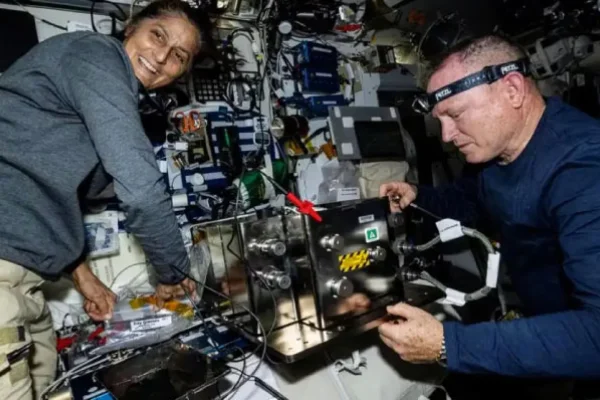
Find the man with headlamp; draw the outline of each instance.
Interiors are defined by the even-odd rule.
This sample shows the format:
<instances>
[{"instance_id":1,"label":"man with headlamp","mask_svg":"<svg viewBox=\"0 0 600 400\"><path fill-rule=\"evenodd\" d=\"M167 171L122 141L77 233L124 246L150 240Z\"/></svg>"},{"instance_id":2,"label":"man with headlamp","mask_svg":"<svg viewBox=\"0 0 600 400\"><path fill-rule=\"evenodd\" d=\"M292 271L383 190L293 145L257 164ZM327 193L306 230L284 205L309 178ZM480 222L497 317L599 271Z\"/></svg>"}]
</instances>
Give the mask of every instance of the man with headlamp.
<instances>
[{"instance_id":1,"label":"man with headlamp","mask_svg":"<svg viewBox=\"0 0 600 400\"><path fill-rule=\"evenodd\" d=\"M390 308L388 312L400 318L396 321L383 324L379 329L382 340L405 360L412 362L443 361L452 373L486 375L487 379L478 379L481 393L470 398L506 398L510 387L524 390L532 379L557 383L543 398L568 398L570 385L557 384L571 380L600 378L600 123L556 98L544 99L529 75L528 61L520 48L498 36L487 36L458 43L432 72L426 94L415 99L414 108L440 119L443 142L452 142L464 155L467 162L485 166L477 177L434 189L397 182L383 184L379 194L400 200L393 207L404 208L414 201L435 214L472 224L482 212L494 222L501 236L501 254L526 316L515 320L464 325L457 322L440 322L424 311L401 303ZM492 375L531 379L502 387L505 391L495 391L489 384ZM477 386L476 379L469 384Z\"/></svg>"}]
</instances>

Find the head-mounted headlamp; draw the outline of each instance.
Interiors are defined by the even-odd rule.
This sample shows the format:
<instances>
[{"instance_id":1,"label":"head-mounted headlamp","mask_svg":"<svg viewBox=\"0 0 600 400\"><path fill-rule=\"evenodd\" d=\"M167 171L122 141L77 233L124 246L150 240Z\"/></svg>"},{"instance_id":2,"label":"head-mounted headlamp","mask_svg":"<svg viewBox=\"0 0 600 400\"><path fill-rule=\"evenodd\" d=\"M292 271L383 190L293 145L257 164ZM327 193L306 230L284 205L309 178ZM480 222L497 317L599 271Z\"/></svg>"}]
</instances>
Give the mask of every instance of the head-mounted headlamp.
<instances>
[{"instance_id":1,"label":"head-mounted headlamp","mask_svg":"<svg viewBox=\"0 0 600 400\"><path fill-rule=\"evenodd\" d=\"M478 72L474 73L441 88L431 93L423 93L415 96L412 106L415 111L422 114L427 114L431 112L436 104L448 98L477 86L484 84L490 84L502 78L512 72L518 72L526 76L530 74L529 62L527 58L523 58L518 60L492 66L487 66Z\"/></svg>"}]
</instances>

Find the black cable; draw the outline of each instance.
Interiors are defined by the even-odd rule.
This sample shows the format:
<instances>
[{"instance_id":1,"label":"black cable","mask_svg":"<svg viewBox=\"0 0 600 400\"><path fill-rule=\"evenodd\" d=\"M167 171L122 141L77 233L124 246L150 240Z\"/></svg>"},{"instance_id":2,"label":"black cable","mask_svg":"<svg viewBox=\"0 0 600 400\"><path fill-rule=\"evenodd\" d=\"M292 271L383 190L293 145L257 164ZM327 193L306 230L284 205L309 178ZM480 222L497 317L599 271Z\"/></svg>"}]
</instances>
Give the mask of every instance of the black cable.
<instances>
[{"instance_id":1,"label":"black cable","mask_svg":"<svg viewBox=\"0 0 600 400\"><path fill-rule=\"evenodd\" d=\"M234 229L231 237L226 247L229 252L242 262L243 266L248 269L253 276L265 287L268 289L273 305L273 320L268 332L266 333L265 342L266 344L267 339L275 329L277 318L277 303L273 292L263 277L259 275L257 271L248 263L246 259L236 253L231 247L233 241L237 234L237 230ZM242 173L240 175L240 181L236 197L233 218L237 227L238 222L237 218L238 218L242 180L247 170L245 164L242 169ZM249 353L246 359L259 350L260 344ZM241 248L240 238L238 236L238 243Z\"/></svg>"},{"instance_id":2,"label":"black cable","mask_svg":"<svg viewBox=\"0 0 600 400\"><path fill-rule=\"evenodd\" d=\"M255 376L266 357L267 345L267 337L265 329L257 315L244 306L240 304L239 306L255 319L259 327L263 334L264 342L262 343L263 347L263 350L256 367L249 375L251 376ZM228 301L233 302L232 298L225 295L205 284L199 281L190 275L190 274L183 271L179 268L173 265L169 265L175 272L179 272L183 276L193 281L198 285L201 285L204 289L209 291L216 295L225 299ZM230 390L223 399L230 395L234 390ZM247 378L246 381L242 382L239 387L243 386L248 380Z\"/></svg>"},{"instance_id":3,"label":"black cable","mask_svg":"<svg viewBox=\"0 0 600 400\"><path fill-rule=\"evenodd\" d=\"M91 5L90 8L90 19L92 28L94 32L98 32L98 31L95 25L94 16L94 11L96 3L96 0L93 0Z\"/></svg>"},{"instance_id":4,"label":"black cable","mask_svg":"<svg viewBox=\"0 0 600 400\"><path fill-rule=\"evenodd\" d=\"M254 376L267 356L267 343L268 337L274 329L277 319L276 317L277 311L275 298L271 290L269 290L273 300L275 314L272 325L268 332L265 329L257 315L244 306L242 305L238 305L242 308L255 319L262 333L263 339L263 344L259 343L256 348L251 354L257 352L262 344L263 350L256 367L250 375L250 376ZM181 269L171 264L172 269L174 269L184 276L200 285L205 289L223 298L232 303L234 301L229 297L211 288L207 285L197 280L188 273L184 273ZM241 173L234 212L234 220L237 225L237 214L239 210L239 204L240 200L242 180L247 168L244 166ZM232 254L236 255L255 276L268 288L268 284L254 271L244 259L232 252ZM224 399L234 392L237 384L222 398ZM246 381L239 384L238 388L244 385L248 380L247 378Z\"/></svg>"},{"instance_id":5,"label":"black cable","mask_svg":"<svg viewBox=\"0 0 600 400\"><path fill-rule=\"evenodd\" d=\"M241 359L242 365L242 373L239 375L238 379L227 394L227 396L223 397L223 399L233 393L237 392L242 385L241 382L242 378L245 374L246 365L247 357ZM244 352L239 346L234 346L234 348L239 350L242 354L243 356ZM239 371L238 369L229 365L228 364L228 368ZM233 362L237 362L234 358ZM250 355L252 354L251 352Z\"/></svg>"},{"instance_id":6,"label":"black cable","mask_svg":"<svg viewBox=\"0 0 600 400\"><path fill-rule=\"evenodd\" d=\"M68 28L64 26L59 25L42 18L33 17L38 19L42 22L46 24L62 30L67 31L68 31Z\"/></svg>"},{"instance_id":7,"label":"black cable","mask_svg":"<svg viewBox=\"0 0 600 400\"><path fill-rule=\"evenodd\" d=\"M254 37L252 31L248 28L235 28L228 36L231 43L232 44L233 43L233 39L238 35L245 37L252 43L254 42Z\"/></svg>"},{"instance_id":8,"label":"black cable","mask_svg":"<svg viewBox=\"0 0 600 400\"><path fill-rule=\"evenodd\" d=\"M170 189L173 189L174 184L176 179L182 176L181 172L176 174L175 174L171 181L171 185ZM183 178L182 180L182 184L184 187L183 183L184 185Z\"/></svg>"},{"instance_id":9,"label":"black cable","mask_svg":"<svg viewBox=\"0 0 600 400\"><path fill-rule=\"evenodd\" d=\"M115 25L114 20L116 19L122 22L126 21L128 19L128 15L120 5L114 2L107 0L90 0L92 4L91 3L90 10L90 19L92 28L94 32L98 32L97 27L96 29L94 18L94 14L96 3L106 3L110 4L115 7L119 10L123 17L119 18L118 16L113 13L108 13L111 19L114 27Z\"/></svg>"},{"instance_id":10,"label":"black cable","mask_svg":"<svg viewBox=\"0 0 600 400\"><path fill-rule=\"evenodd\" d=\"M227 366L231 369L237 372L241 375L248 376L248 379L253 381L262 389L274 397L281 400L287 400L287 398L281 393L265 382L261 379L255 376L250 376L244 372L244 368L241 370L235 367ZM236 346L235 348L243 352L242 349Z\"/></svg>"},{"instance_id":11,"label":"black cable","mask_svg":"<svg viewBox=\"0 0 600 400\"><path fill-rule=\"evenodd\" d=\"M277 319L276 317L277 313L277 303L273 291L269 287L267 282L258 273L255 269L251 267L247 261L230 248L236 233L235 229L226 248L226 249L239 260L243 263L246 268L248 268L255 278L259 280L268 290L272 300L274 309L274 316L271 326L267 332L267 338L272 333L275 327Z\"/></svg>"},{"instance_id":12,"label":"black cable","mask_svg":"<svg viewBox=\"0 0 600 400\"><path fill-rule=\"evenodd\" d=\"M320 128L315 131L311 134L305 139L304 140L305 143L307 143L321 134L329 131L329 127L327 126Z\"/></svg>"},{"instance_id":13,"label":"black cable","mask_svg":"<svg viewBox=\"0 0 600 400\"><path fill-rule=\"evenodd\" d=\"M256 171L263 175L271 184L283 194L285 195L289 192L284 188L272 178L266 174L262 171L258 169Z\"/></svg>"},{"instance_id":14,"label":"black cable","mask_svg":"<svg viewBox=\"0 0 600 400\"><path fill-rule=\"evenodd\" d=\"M240 260L245 267L249 269L256 279L257 279L267 288L269 288L268 283L259 275L255 269L250 266L246 259L236 253L231 247L234 238L237 233L237 229L233 229L232 236L226 247L227 250L239 260ZM246 165L242 169L234 210L233 218L237 227L241 188L242 180L247 170ZM273 302L274 312L274 317L270 328L266 335L265 341L268 336L273 332L277 319L277 303L273 291L269 289L270 294ZM241 248L240 238L238 236L238 244ZM258 348L253 351L254 353Z\"/></svg>"},{"instance_id":15,"label":"black cable","mask_svg":"<svg viewBox=\"0 0 600 400\"><path fill-rule=\"evenodd\" d=\"M259 27L261 22L262 22L262 18L265 15L267 15L267 11L270 11L273 7L274 6L266 7L266 3L267 3L266 1L265 3L261 8L261 9L257 15L257 19L256 20L255 25L257 28Z\"/></svg>"},{"instance_id":16,"label":"black cable","mask_svg":"<svg viewBox=\"0 0 600 400\"><path fill-rule=\"evenodd\" d=\"M252 86L252 82L243 76L239 76L230 80L226 86L226 92L224 96L226 102L233 110L237 115L244 114L253 113L253 111L256 107L256 95ZM250 106L247 109L236 106L233 102L234 102L233 86L234 83L246 84L250 87L249 93L251 96Z\"/></svg>"},{"instance_id":17,"label":"black cable","mask_svg":"<svg viewBox=\"0 0 600 400\"><path fill-rule=\"evenodd\" d=\"M280 51L284 64L288 67L291 78L294 83L295 89L297 93L301 93L300 86L298 81L296 72L294 67L286 57L283 47Z\"/></svg>"},{"instance_id":18,"label":"black cable","mask_svg":"<svg viewBox=\"0 0 600 400\"><path fill-rule=\"evenodd\" d=\"M218 347L218 342L214 338L210 330L207 325L206 320L204 315L197 306L190 294L184 286L181 283L180 286L184 292L186 296L192 305L194 309L196 314L201 318L203 328L209 339L209 344L217 354L220 353L220 349Z\"/></svg>"},{"instance_id":19,"label":"black cable","mask_svg":"<svg viewBox=\"0 0 600 400\"><path fill-rule=\"evenodd\" d=\"M437 221L441 220L442 218L431 212L426 209L425 209L413 202L409 204L409 206L417 210L431 218Z\"/></svg>"},{"instance_id":20,"label":"black cable","mask_svg":"<svg viewBox=\"0 0 600 400\"><path fill-rule=\"evenodd\" d=\"M110 0L88 0L93 3L98 2L103 3L107 3L118 9L122 16L121 18L120 18L115 15L114 17L120 21L122 22L126 21L129 17L127 13L122 7L120 4Z\"/></svg>"}]
</instances>

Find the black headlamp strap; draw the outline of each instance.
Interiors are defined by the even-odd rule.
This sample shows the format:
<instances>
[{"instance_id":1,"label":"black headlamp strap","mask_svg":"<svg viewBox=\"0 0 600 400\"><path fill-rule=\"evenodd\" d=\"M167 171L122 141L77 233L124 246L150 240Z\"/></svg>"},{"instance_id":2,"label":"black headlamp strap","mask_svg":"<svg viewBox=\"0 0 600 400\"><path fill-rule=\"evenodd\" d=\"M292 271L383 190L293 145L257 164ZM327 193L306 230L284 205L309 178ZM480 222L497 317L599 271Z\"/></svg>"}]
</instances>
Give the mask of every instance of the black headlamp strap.
<instances>
[{"instance_id":1,"label":"black headlamp strap","mask_svg":"<svg viewBox=\"0 0 600 400\"><path fill-rule=\"evenodd\" d=\"M529 59L524 58L517 60L497 65L484 67L481 71L471 74L466 77L441 88L427 95L427 99L429 110L432 110L436 104L448 98L482 84L490 84L502 78L512 72L519 72L526 76L530 74L528 60Z\"/></svg>"}]
</instances>

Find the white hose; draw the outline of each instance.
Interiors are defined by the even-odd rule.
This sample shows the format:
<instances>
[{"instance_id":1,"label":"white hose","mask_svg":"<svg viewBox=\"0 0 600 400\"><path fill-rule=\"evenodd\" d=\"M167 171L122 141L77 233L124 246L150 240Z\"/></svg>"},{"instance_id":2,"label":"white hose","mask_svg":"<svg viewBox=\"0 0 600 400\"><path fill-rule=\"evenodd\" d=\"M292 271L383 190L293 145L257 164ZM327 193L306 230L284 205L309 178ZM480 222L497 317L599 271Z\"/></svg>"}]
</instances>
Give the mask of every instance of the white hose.
<instances>
[{"instance_id":1,"label":"white hose","mask_svg":"<svg viewBox=\"0 0 600 400\"><path fill-rule=\"evenodd\" d=\"M471 293L466 293L458 292L448 287L433 277L427 271L420 271L420 278L430 283L445 293L449 298L451 294L455 299L458 294L461 301L459 305L463 305L465 302L478 300L486 296L492 291L493 287L488 286L488 282L482 287ZM488 268L486 273L486 277L491 272L495 274L495 278L491 278L493 282L489 284L497 287L498 266L494 265L490 268L490 263L494 264L500 261L493 246L486 236L474 229L465 227L461 227L461 231L463 235L477 239L483 244L488 254ZM421 245L403 247L404 245L397 246L401 252L410 251L423 252L430 249L442 241L441 236L437 236L428 242ZM506 309L505 300L502 295L500 299L502 308ZM496 255L496 260L491 258Z\"/></svg>"}]
</instances>

